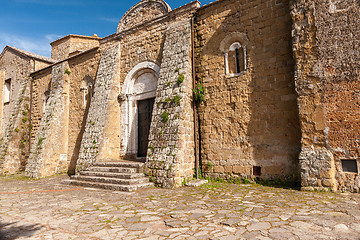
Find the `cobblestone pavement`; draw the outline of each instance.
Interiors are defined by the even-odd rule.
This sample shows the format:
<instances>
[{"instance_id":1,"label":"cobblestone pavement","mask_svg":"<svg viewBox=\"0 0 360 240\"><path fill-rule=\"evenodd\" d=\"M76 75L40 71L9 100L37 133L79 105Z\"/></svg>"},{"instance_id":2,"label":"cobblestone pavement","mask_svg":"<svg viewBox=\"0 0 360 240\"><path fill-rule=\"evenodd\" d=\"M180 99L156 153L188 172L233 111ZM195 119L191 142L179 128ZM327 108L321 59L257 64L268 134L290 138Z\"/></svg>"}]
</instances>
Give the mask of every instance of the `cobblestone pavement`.
<instances>
[{"instance_id":1,"label":"cobblestone pavement","mask_svg":"<svg viewBox=\"0 0 360 240\"><path fill-rule=\"evenodd\" d=\"M360 239L360 194L318 193L267 187L256 185L243 185L211 183L198 188L185 187L174 190L153 188L130 193L115 192L103 190L77 188L59 184L65 175L36 181L1 177L0 182L0 239L112 239L257 239Z\"/></svg>"}]
</instances>

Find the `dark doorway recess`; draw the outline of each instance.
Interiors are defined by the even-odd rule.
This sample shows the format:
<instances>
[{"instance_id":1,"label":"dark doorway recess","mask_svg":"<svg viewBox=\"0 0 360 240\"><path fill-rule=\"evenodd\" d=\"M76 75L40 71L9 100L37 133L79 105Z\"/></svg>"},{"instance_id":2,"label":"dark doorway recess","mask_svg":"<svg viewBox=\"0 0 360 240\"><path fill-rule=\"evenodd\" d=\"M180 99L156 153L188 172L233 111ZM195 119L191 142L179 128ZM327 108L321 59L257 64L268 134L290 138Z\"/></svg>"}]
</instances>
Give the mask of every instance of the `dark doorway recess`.
<instances>
[{"instance_id":1,"label":"dark doorway recess","mask_svg":"<svg viewBox=\"0 0 360 240\"><path fill-rule=\"evenodd\" d=\"M152 99L149 99L138 101L138 150L137 157L141 158L146 157L147 153L148 145L148 141L151 122L152 116L153 106L154 102L154 98L150 98Z\"/></svg>"}]
</instances>

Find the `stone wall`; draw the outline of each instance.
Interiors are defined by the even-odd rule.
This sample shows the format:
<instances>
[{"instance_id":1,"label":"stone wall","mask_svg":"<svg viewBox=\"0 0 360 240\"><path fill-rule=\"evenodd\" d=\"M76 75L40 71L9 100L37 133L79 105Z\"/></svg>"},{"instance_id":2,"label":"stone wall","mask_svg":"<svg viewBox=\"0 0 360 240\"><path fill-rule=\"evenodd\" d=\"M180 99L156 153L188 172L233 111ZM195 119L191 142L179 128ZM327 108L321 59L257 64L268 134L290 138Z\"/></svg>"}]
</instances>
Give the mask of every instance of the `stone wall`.
<instances>
[{"instance_id":1,"label":"stone wall","mask_svg":"<svg viewBox=\"0 0 360 240\"><path fill-rule=\"evenodd\" d=\"M300 132L293 73L294 69L291 48L291 19L289 13L289 6L287 1L250 1L221 0L200 9L197 14L195 21L195 37L196 77L198 82L202 82L206 89L205 101L199 105L199 112L201 143L201 155L202 169L206 176L213 178L252 178L298 180L298 155L300 151ZM225 60L225 51L229 50L230 45L239 41L246 53L245 59L247 63L246 70L236 74L226 74ZM229 64L233 62L234 55L228 55Z\"/></svg>"},{"instance_id":2,"label":"stone wall","mask_svg":"<svg viewBox=\"0 0 360 240\"><path fill-rule=\"evenodd\" d=\"M34 66L32 71L34 72L45 68L51 65L50 63L46 62L39 61L35 59L33 59L34 63Z\"/></svg>"},{"instance_id":3,"label":"stone wall","mask_svg":"<svg viewBox=\"0 0 360 240\"><path fill-rule=\"evenodd\" d=\"M99 47L99 42L100 38L96 37L85 36L77 35L68 35L51 43L52 49L51 58L58 61L61 61L80 53L91 49L97 47Z\"/></svg>"},{"instance_id":4,"label":"stone wall","mask_svg":"<svg viewBox=\"0 0 360 240\"><path fill-rule=\"evenodd\" d=\"M126 97L127 89L130 88L134 80L131 74L136 75L136 71L144 69L135 69L139 64L146 63L152 63L157 66L160 66L162 59L162 54L166 28L167 29L168 21L159 23L152 24L146 28L136 28L123 35L120 40L121 48L120 59L119 80L121 89L120 93ZM130 132L128 128L133 127L134 123L127 123L127 106L128 102L124 99L121 103L121 124L118 134L120 134L121 139L120 146L120 152L121 158L128 159L132 159L136 158L129 148L129 137L126 131ZM130 81L125 83L126 78L131 78Z\"/></svg>"},{"instance_id":5,"label":"stone wall","mask_svg":"<svg viewBox=\"0 0 360 240\"><path fill-rule=\"evenodd\" d=\"M32 144L35 140L42 118L44 114L44 106L46 109L45 102L48 96L50 96L50 92L52 89L51 83L52 75L52 68L47 68L37 72L32 75L32 83L31 90L32 88L30 105L31 113L31 117L30 119L32 127L31 130L31 136L30 140Z\"/></svg>"},{"instance_id":6,"label":"stone wall","mask_svg":"<svg viewBox=\"0 0 360 240\"><path fill-rule=\"evenodd\" d=\"M78 56L69 60L70 91L69 94L69 127L68 164L70 173L75 173L76 163L79 156L81 142L90 105L92 92L92 86L94 86L100 58L100 51L94 50ZM85 104L84 101L84 90L85 92ZM87 89L84 89L85 85Z\"/></svg>"},{"instance_id":7,"label":"stone wall","mask_svg":"<svg viewBox=\"0 0 360 240\"><path fill-rule=\"evenodd\" d=\"M3 72L0 84L1 122L2 130L1 134L0 155L0 173L13 174L18 171L23 170L26 164L28 149L28 139L29 123L28 119L29 111L29 106L30 82L29 75L33 68L33 63L30 59L11 50L6 50L0 61L0 72ZM5 80L11 79L11 85L10 102L4 104L3 97Z\"/></svg>"},{"instance_id":8,"label":"stone wall","mask_svg":"<svg viewBox=\"0 0 360 240\"><path fill-rule=\"evenodd\" d=\"M293 19L293 49L297 64L296 79L296 89L299 95L298 101L302 132L302 152L300 158L302 177L302 186L306 189L323 189L342 190L359 192L360 180L357 173L347 173L342 170L341 160L350 159L358 161L359 155L358 130L359 121L357 116L359 103L357 95L358 89L356 82L359 78L359 69L358 64L360 57L359 51L354 50L360 41L359 28L359 2L354 0L344 1L299 1L292 1L291 11Z\"/></svg>"},{"instance_id":9,"label":"stone wall","mask_svg":"<svg viewBox=\"0 0 360 240\"><path fill-rule=\"evenodd\" d=\"M171 24L167 27L160 72L156 98L153 113L149 141L149 146L147 160L146 164L147 168L147 174L150 175L157 184L163 187L173 187L180 186L183 182L191 179L194 172L195 155L194 136L194 123L192 103L192 82L191 35L191 24L190 19L180 22Z\"/></svg>"},{"instance_id":10,"label":"stone wall","mask_svg":"<svg viewBox=\"0 0 360 240\"><path fill-rule=\"evenodd\" d=\"M117 32L120 32L131 28L144 23L148 21L150 21L157 17L160 17L168 13L171 9L167 3L165 1L161 0L154 0L150 1L146 0L142 0L127 11L119 23Z\"/></svg>"},{"instance_id":11,"label":"stone wall","mask_svg":"<svg viewBox=\"0 0 360 240\"><path fill-rule=\"evenodd\" d=\"M185 179L191 178L193 173L194 157L193 136L191 99L192 94L191 65L191 34L190 20L199 3L194 3L185 6L160 18L126 30L102 40L101 45L102 53L95 86L95 94L90 107L88 118L81 147L77 170L83 169L95 162L104 161L117 161L121 159L128 159L124 135L125 124L123 121L126 116L120 115L125 113L123 103L126 94L121 94L127 87L125 81L137 66L147 63L160 66L160 73L153 115L152 127L154 131L162 125L164 137L168 138L169 142L165 147L164 142L157 137L159 133L151 130L149 144L155 144L154 153L148 153L148 173L161 185L165 187L172 187L180 184ZM170 121L166 124L162 123L161 115L165 110L169 111ZM182 74L184 83L176 83L177 79ZM172 105L167 99L175 99ZM166 55L166 61L162 60Z\"/></svg>"},{"instance_id":12,"label":"stone wall","mask_svg":"<svg viewBox=\"0 0 360 240\"><path fill-rule=\"evenodd\" d=\"M31 134L31 161L34 166L27 170L27 174L37 177L47 176L55 173L68 171L70 173L74 173L76 164L78 158L82 136L84 131L87 114L91 99L92 92L92 88L97 71L99 62L100 54L96 48L68 59L53 66L39 71L32 74L32 85L31 118L32 129ZM55 134L60 132L62 131L57 139ZM57 140L47 140L55 138Z\"/></svg>"},{"instance_id":13,"label":"stone wall","mask_svg":"<svg viewBox=\"0 0 360 240\"><path fill-rule=\"evenodd\" d=\"M102 43L101 46L101 56L95 81L94 90L94 95L91 101L88 115L86 121L85 129L81 143L79 158L77 162L76 170L79 171L86 168L99 159L107 160L108 158L112 159L112 157L105 154L108 153L116 155L115 159L119 159L119 148L120 142L118 139L118 145L113 149L108 152L107 135L104 134L106 127L108 127L108 132L115 133L120 140L117 129L110 128L111 124L121 123L109 117L114 115L110 112L114 106L118 108L117 97L119 90L116 81L116 72L119 67L119 42L115 40Z\"/></svg>"},{"instance_id":14,"label":"stone wall","mask_svg":"<svg viewBox=\"0 0 360 240\"><path fill-rule=\"evenodd\" d=\"M45 109L38 128L35 139L31 146L31 151L25 173L27 177L38 178L49 176L57 173L66 172L68 167L68 161L67 157L68 153L68 140L69 118L69 98L70 80L69 75L66 70L70 68L69 67L67 62L62 62L52 66L51 81L51 86L48 100L45 104Z\"/></svg>"}]
</instances>

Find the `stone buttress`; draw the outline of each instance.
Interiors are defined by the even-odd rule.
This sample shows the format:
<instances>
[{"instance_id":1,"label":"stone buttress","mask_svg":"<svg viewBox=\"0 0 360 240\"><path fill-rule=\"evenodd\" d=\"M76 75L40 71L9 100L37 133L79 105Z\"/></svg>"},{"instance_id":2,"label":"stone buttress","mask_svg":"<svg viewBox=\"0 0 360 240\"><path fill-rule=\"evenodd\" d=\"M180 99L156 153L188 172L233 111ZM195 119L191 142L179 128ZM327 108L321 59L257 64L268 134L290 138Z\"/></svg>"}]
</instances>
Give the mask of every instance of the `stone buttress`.
<instances>
[{"instance_id":1,"label":"stone buttress","mask_svg":"<svg viewBox=\"0 0 360 240\"><path fill-rule=\"evenodd\" d=\"M95 162L101 159L104 161L111 159L119 159L119 154L120 138L114 139L112 133L121 131L115 126L118 126L120 121L120 116L117 98L119 90L116 72L119 67L119 57L120 45L118 41L111 40L110 42L101 45L101 58L97 76L95 80L94 93L91 103L80 150L79 158L77 164L76 171L80 171L90 166Z\"/></svg>"},{"instance_id":2,"label":"stone buttress","mask_svg":"<svg viewBox=\"0 0 360 240\"><path fill-rule=\"evenodd\" d=\"M36 178L46 177L54 174L67 171L68 164L67 159L68 148L69 104L69 91L70 79L69 75L66 71L69 67L67 62L62 62L52 67L52 75L50 96L45 107L46 110L41 120L38 131L36 135L35 140L32 144L31 151L27 166L25 172L26 176Z\"/></svg>"},{"instance_id":3,"label":"stone buttress","mask_svg":"<svg viewBox=\"0 0 360 240\"><path fill-rule=\"evenodd\" d=\"M147 174L153 177L153 180L159 185L163 187L172 187L179 186L184 180L188 180L192 178L194 171L195 156L194 147L194 129L192 101L193 92L192 94L191 39L191 23L189 19L184 21L170 25L167 30L163 53L163 57L160 69L160 73L150 132L147 162Z\"/></svg>"}]
</instances>

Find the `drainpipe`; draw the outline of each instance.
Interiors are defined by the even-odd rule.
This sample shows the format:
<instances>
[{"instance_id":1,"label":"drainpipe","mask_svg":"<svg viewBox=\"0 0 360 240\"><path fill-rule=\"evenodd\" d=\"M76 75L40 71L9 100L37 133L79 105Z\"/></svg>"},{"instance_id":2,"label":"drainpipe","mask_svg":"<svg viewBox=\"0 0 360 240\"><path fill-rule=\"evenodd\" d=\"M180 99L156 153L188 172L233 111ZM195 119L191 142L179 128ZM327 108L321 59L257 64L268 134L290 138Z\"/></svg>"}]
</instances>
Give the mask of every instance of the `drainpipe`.
<instances>
[{"instance_id":1,"label":"drainpipe","mask_svg":"<svg viewBox=\"0 0 360 240\"><path fill-rule=\"evenodd\" d=\"M195 154L195 163L196 179L199 179L199 154L198 137L198 130L197 111L197 107L196 102L193 97L194 120L194 134ZM194 90L196 86L195 71L195 62L194 43L194 25L195 13L194 15L191 19L191 32L192 52L192 76L193 84L193 88Z\"/></svg>"}]
</instances>

